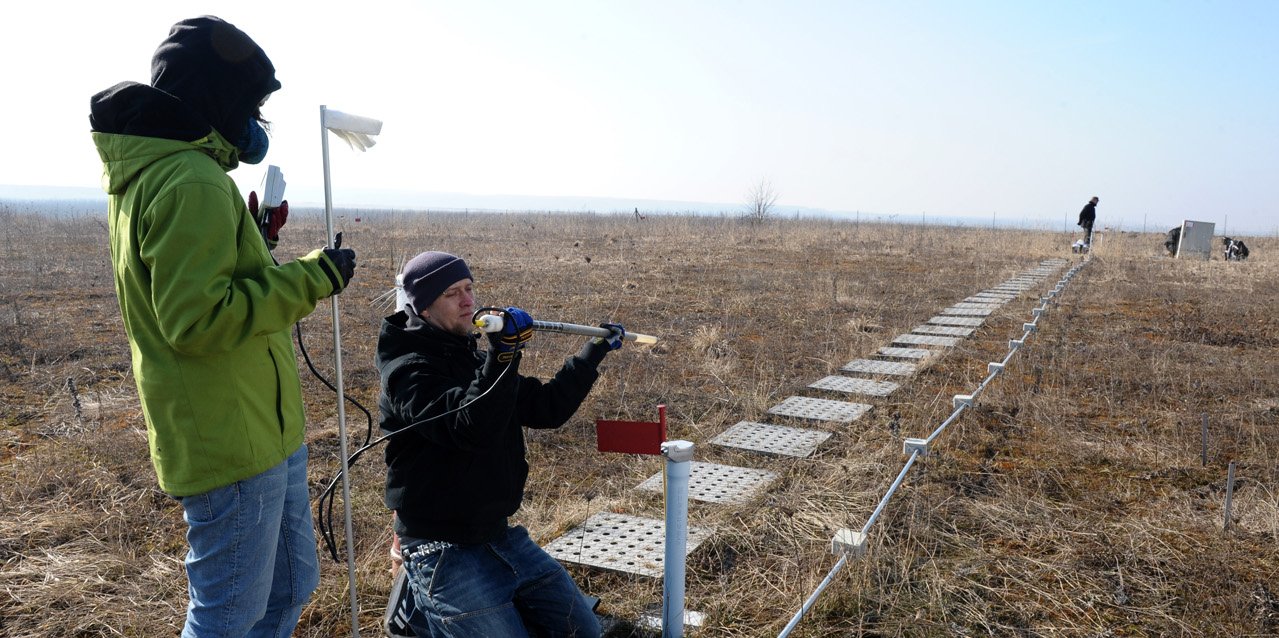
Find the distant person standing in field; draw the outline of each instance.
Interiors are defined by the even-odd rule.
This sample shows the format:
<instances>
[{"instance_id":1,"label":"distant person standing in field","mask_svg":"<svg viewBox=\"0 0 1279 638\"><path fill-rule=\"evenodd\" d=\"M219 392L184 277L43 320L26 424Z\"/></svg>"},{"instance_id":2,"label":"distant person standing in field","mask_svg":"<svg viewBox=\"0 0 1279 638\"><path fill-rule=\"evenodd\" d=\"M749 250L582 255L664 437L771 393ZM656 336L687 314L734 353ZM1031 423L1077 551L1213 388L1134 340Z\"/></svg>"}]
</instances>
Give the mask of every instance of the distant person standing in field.
<instances>
[{"instance_id":1,"label":"distant person standing in field","mask_svg":"<svg viewBox=\"0 0 1279 638\"><path fill-rule=\"evenodd\" d=\"M103 185L109 196L110 249L117 297L131 348L133 370L147 427L150 453L161 489L181 502L188 528L186 566L190 596L183 636L289 636L320 577L309 508L303 403L289 327L312 311L319 300L342 291L354 274L355 256L350 249L324 249L276 266L229 171L242 163L257 164L269 146L260 108L281 85L265 52L241 30L215 17L203 16L177 22L152 57L151 84L123 82L91 97L92 137L103 162Z\"/></svg>"},{"instance_id":2,"label":"distant person standing in field","mask_svg":"<svg viewBox=\"0 0 1279 638\"><path fill-rule=\"evenodd\" d=\"M1084 234L1083 241L1085 250L1090 248L1092 232L1096 216L1096 207L1099 202L1099 197L1093 196L1080 212L1078 225L1084 229Z\"/></svg>"},{"instance_id":3,"label":"distant person standing in field","mask_svg":"<svg viewBox=\"0 0 1279 638\"><path fill-rule=\"evenodd\" d=\"M618 324L604 324L611 336L589 340L548 382L519 374L523 348L533 335L533 319L521 308L488 309L503 316L503 331L490 333L488 351L477 349L473 314L476 310L471 272L463 258L440 252L423 252L409 261L397 279L397 312L383 320L375 360L381 376L380 429L388 435L385 504L395 512L395 532L416 611L404 610L393 635L480 637L559 636L594 637L602 631L592 605L559 563L532 541L524 527L507 524L522 503L529 466L525 455L524 428L560 428L571 418L598 379L598 366L608 353L620 347L626 331Z\"/></svg>"}]
</instances>

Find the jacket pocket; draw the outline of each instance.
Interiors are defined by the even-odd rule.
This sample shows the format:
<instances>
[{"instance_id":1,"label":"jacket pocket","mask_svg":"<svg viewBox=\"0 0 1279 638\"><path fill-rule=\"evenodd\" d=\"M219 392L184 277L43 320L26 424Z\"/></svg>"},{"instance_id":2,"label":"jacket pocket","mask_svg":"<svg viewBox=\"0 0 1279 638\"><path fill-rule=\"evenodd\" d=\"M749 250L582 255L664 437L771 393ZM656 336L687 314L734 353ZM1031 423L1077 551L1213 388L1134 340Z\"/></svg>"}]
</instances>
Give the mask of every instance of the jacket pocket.
<instances>
[{"instance_id":1,"label":"jacket pocket","mask_svg":"<svg viewBox=\"0 0 1279 638\"><path fill-rule=\"evenodd\" d=\"M272 365L274 386L274 403L278 429L282 435L284 434L285 422L283 407L283 397L281 383L281 374L280 365L268 339L266 346L268 357Z\"/></svg>"}]
</instances>

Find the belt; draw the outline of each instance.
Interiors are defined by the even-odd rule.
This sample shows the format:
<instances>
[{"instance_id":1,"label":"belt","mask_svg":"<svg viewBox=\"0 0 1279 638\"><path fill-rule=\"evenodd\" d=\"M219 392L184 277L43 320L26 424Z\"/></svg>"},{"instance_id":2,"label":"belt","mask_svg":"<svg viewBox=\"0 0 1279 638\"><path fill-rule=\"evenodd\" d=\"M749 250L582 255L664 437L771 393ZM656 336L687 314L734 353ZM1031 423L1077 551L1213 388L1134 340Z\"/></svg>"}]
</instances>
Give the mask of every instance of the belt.
<instances>
[{"instance_id":1,"label":"belt","mask_svg":"<svg viewBox=\"0 0 1279 638\"><path fill-rule=\"evenodd\" d=\"M447 541L436 541L428 540L416 545L405 552L405 559L415 555L428 556L442 551L445 549L456 546L455 544Z\"/></svg>"}]
</instances>

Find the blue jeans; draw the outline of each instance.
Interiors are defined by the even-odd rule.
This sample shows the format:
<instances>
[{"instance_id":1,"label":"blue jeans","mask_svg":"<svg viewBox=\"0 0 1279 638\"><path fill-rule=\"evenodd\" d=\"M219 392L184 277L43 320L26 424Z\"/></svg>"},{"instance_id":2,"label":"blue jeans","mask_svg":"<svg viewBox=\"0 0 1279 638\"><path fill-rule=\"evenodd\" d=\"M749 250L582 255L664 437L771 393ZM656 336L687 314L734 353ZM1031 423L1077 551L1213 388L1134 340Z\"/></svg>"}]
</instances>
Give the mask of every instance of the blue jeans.
<instances>
[{"instance_id":1,"label":"blue jeans","mask_svg":"<svg viewBox=\"0 0 1279 638\"><path fill-rule=\"evenodd\" d=\"M189 527L187 537L190 548L186 560L190 599L182 638L209 637L287 637L292 633L303 607L319 583L319 568L309 508L307 477L307 449L305 445L280 464L257 475L203 494L181 498L185 519Z\"/></svg>"},{"instance_id":2,"label":"blue jeans","mask_svg":"<svg viewBox=\"0 0 1279 638\"><path fill-rule=\"evenodd\" d=\"M504 537L495 542L454 546L429 554L416 551L417 545L403 547L405 563L417 610L410 621L418 636L504 638L525 636L594 638L600 636L601 626L589 603L563 567L531 540L525 528L518 526L508 528Z\"/></svg>"}]
</instances>

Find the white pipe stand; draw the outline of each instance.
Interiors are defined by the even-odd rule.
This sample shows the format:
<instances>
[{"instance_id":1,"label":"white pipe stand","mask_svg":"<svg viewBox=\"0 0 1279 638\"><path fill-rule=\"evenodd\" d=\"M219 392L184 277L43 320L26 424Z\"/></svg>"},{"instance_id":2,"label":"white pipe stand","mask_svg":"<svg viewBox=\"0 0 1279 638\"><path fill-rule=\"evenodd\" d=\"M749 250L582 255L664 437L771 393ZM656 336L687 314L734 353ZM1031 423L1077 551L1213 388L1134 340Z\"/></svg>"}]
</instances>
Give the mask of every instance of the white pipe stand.
<instances>
[{"instance_id":1,"label":"white pipe stand","mask_svg":"<svg viewBox=\"0 0 1279 638\"><path fill-rule=\"evenodd\" d=\"M661 453L666 458L665 531L665 547L663 590L662 638L682 638L684 632L686 557L688 522L688 492L694 446L693 442L678 440L661 443Z\"/></svg>"}]
</instances>

